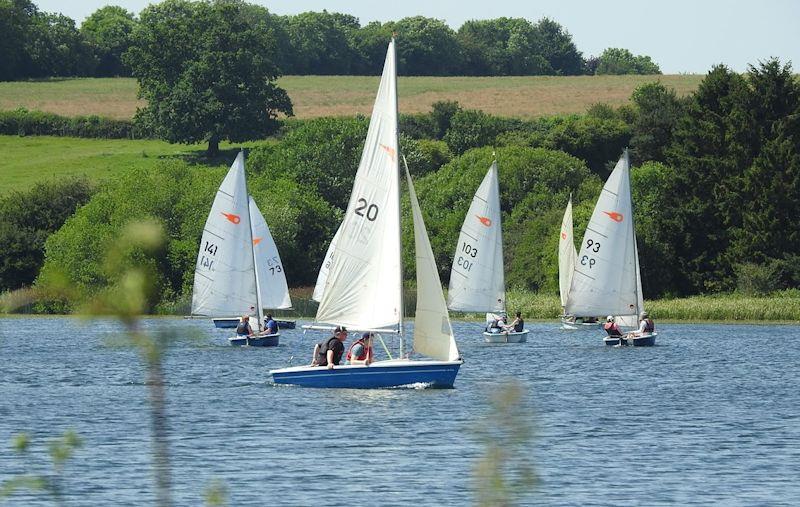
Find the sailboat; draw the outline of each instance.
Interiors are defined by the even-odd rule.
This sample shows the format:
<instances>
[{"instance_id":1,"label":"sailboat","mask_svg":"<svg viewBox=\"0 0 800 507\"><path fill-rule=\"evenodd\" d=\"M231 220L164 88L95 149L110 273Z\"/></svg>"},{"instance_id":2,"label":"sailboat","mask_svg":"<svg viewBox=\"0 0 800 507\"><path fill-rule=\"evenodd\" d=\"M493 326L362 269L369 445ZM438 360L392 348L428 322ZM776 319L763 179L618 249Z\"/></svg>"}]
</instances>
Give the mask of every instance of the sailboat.
<instances>
[{"instance_id":1,"label":"sailboat","mask_svg":"<svg viewBox=\"0 0 800 507\"><path fill-rule=\"evenodd\" d=\"M561 323L562 329L574 330L583 327L598 327L598 321L586 322L583 317L578 317L566 314L566 307L569 296L569 292L575 267L577 256L577 252L574 245L572 210L572 198L570 197L562 221L560 233L558 257L559 261L559 285L562 310Z\"/></svg>"},{"instance_id":2,"label":"sailboat","mask_svg":"<svg viewBox=\"0 0 800 507\"><path fill-rule=\"evenodd\" d=\"M448 308L455 311L470 312L487 312L487 320L498 318L495 314L505 315L506 307L498 168L496 159L490 167L474 196L461 229L451 270L448 298ZM485 341L492 343L518 343L527 341L528 330L517 332L500 331L492 334L488 329L483 332Z\"/></svg>"},{"instance_id":3,"label":"sailboat","mask_svg":"<svg viewBox=\"0 0 800 507\"><path fill-rule=\"evenodd\" d=\"M292 307L284 271L277 248L264 218L252 197L248 195L244 167L244 154L240 151L218 190L203 231L195 271L192 304L192 315L210 316L256 314L250 317L251 329L260 331L251 337L230 337L229 342L234 345L273 346L279 343L279 333L265 335L261 333L265 308L287 309Z\"/></svg>"},{"instance_id":4,"label":"sailboat","mask_svg":"<svg viewBox=\"0 0 800 507\"><path fill-rule=\"evenodd\" d=\"M576 263L566 307L567 313L574 315L611 315L621 327L636 328L640 314L644 309L638 254L634 225L630 183L630 170L628 153L626 149L604 185L587 228ZM604 337L606 345L621 345L623 340L631 341L634 346L647 346L655 344L657 332L630 338Z\"/></svg>"},{"instance_id":5,"label":"sailboat","mask_svg":"<svg viewBox=\"0 0 800 507\"><path fill-rule=\"evenodd\" d=\"M392 357L387 346L388 360L376 361L368 365L306 366L289 367L270 371L275 384L293 384L307 387L382 388L419 384L435 387L452 387L462 362L456 345L433 254L411 178L406 167L406 176L412 211L415 240L417 303L412 345L413 351L432 359L424 360L413 359L405 352L403 316L400 205L400 153L398 144L395 42L393 38L389 45L380 84L347 210L333 246L314 324L307 328L331 330L340 324L354 331L374 332L383 343L382 335L394 334L400 337L399 357Z\"/></svg>"}]
</instances>

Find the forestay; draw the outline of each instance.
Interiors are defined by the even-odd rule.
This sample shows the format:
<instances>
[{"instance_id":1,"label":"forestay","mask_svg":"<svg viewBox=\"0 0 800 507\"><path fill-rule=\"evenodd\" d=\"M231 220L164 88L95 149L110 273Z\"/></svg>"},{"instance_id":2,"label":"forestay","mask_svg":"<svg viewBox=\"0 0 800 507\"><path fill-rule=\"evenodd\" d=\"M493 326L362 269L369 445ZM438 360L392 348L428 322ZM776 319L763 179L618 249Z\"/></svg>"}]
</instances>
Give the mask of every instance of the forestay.
<instances>
[{"instance_id":1,"label":"forestay","mask_svg":"<svg viewBox=\"0 0 800 507\"><path fill-rule=\"evenodd\" d=\"M401 283L399 180L396 83L394 41L389 46L381 80L353 189L343 221L316 318L319 323L339 324L354 328L369 329L388 327L400 327L402 318Z\"/></svg>"},{"instance_id":2,"label":"forestay","mask_svg":"<svg viewBox=\"0 0 800 507\"><path fill-rule=\"evenodd\" d=\"M562 308L566 306L572 281L577 255L574 244L573 233L572 202L570 196L562 221L559 244L559 283L561 303Z\"/></svg>"},{"instance_id":3,"label":"forestay","mask_svg":"<svg viewBox=\"0 0 800 507\"><path fill-rule=\"evenodd\" d=\"M497 163L494 161L474 196L460 233L452 267L448 295L450 309L458 311L505 312L505 293L502 242L501 217Z\"/></svg>"},{"instance_id":4,"label":"forestay","mask_svg":"<svg viewBox=\"0 0 800 507\"><path fill-rule=\"evenodd\" d=\"M641 289L638 280L638 263L632 213L628 156L626 151L609 177L603 188L587 228L576 263L566 310L568 314L589 316L608 315L620 316L638 314L641 308Z\"/></svg>"},{"instance_id":5,"label":"forestay","mask_svg":"<svg viewBox=\"0 0 800 507\"><path fill-rule=\"evenodd\" d=\"M436 264L410 174L406 167L406 175L410 196L414 228L417 289L417 300L414 333L414 350L421 354L443 361L454 361L460 358L454 337Z\"/></svg>"},{"instance_id":6,"label":"forestay","mask_svg":"<svg viewBox=\"0 0 800 507\"><path fill-rule=\"evenodd\" d=\"M240 151L218 190L209 215L204 228L195 270L192 304L192 314L208 316L240 315L256 304L256 284L251 243L250 216L248 210L248 197L246 189L243 154Z\"/></svg>"},{"instance_id":7,"label":"forestay","mask_svg":"<svg viewBox=\"0 0 800 507\"><path fill-rule=\"evenodd\" d=\"M249 199L249 209L252 228L252 240L256 266L258 274L259 294L262 308L277 309L288 309L292 306L285 274L278 250L265 220L251 195Z\"/></svg>"}]
</instances>

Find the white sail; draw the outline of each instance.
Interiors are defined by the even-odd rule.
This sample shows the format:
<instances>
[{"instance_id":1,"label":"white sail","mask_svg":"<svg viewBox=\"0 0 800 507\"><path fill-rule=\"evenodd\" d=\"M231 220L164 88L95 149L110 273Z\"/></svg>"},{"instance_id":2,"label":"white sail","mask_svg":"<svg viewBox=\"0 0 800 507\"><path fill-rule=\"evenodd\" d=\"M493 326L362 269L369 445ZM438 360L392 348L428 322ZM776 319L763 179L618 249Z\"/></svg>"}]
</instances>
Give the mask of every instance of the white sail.
<instances>
[{"instance_id":1,"label":"white sail","mask_svg":"<svg viewBox=\"0 0 800 507\"><path fill-rule=\"evenodd\" d=\"M251 243L250 219L244 169L244 156L240 151L218 190L204 228L195 270L192 304L192 314L208 316L222 316L241 315L257 304L256 284Z\"/></svg>"},{"instance_id":2,"label":"white sail","mask_svg":"<svg viewBox=\"0 0 800 507\"><path fill-rule=\"evenodd\" d=\"M573 233L572 202L570 196L562 221L559 244L559 283L561 303L562 308L566 306L576 261L577 256L577 252L574 245Z\"/></svg>"},{"instance_id":3,"label":"white sail","mask_svg":"<svg viewBox=\"0 0 800 507\"><path fill-rule=\"evenodd\" d=\"M249 210L253 236L252 240L255 253L255 261L257 271L261 304L262 308L275 309L289 309L292 305L284 270L278 250L265 220L251 195L249 199Z\"/></svg>"},{"instance_id":4,"label":"white sail","mask_svg":"<svg viewBox=\"0 0 800 507\"><path fill-rule=\"evenodd\" d=\"M620 315L633 315L639 312L639 299L641 292L637 285L637 254L633 224L628 155L626 151L609 177L603 188L587 228L577 259L566 309L569 314L585 316Z\"/></svg>"},{"instance_id":5,"label":"white sail","mask_svg":"<svg viewBox=\"0 0 800 507\"><path fill-rule=\"evenodd\" d=\"M316 317L318 322L364 329L401 326L402 319L400 238L399 173L398 155L396 77L394 40L389 45L382 76L352 193L341 227L341 235L338 241Z\"/></svg>"},{"instance_id":6,"label":"white sail","mask_svg":"<svg viewBox=\"0 0 800 507\"><path fill-rule=\"evenodd\" d=\"M460 233L452 266L448 296L450 309L458 311L505 312L505 298L500 201L497 163L494 161L474 196Z\"/></svg>"},{"instance_id":7,"label":"white sail","mask_svg":"<svg viewBox=\"0 0 800 507\"><path fill-rule=\"evenodd\" d=\"M455 341L435 260L411 178L406 167L406 176L408 184L414 225L417 286L417 301L414 332L414 350L429 357L444 361L454 361L460 358Z\"/></svg>"},{"instance_id":8,"label":"white sail","mask_svg":"<svg viewBox=\"0 0 800 507\"><path fill-rule=\"evenodd\" d=\"M329 245L319 271L312 297L314 301L320 302L328 279L328 274L332 260L335 254L336 244L339 237L340 236L341 226L340 226Z\"/></svg>"},{"instance_id":9,"label":"white sail","mask_svg":"<svg viewBox=\"0 0 800 507\"><path fill-rule=\"evenodd\" d=\"M634 243L636 270L637 302L637 307L634 313L617 317L616 321L620 326L625 327L638 328L639 324L639 315L644 309L643 295L642 291L640 270L638 254L638 247L635 241Z\"/></svg>"}]
</instances>

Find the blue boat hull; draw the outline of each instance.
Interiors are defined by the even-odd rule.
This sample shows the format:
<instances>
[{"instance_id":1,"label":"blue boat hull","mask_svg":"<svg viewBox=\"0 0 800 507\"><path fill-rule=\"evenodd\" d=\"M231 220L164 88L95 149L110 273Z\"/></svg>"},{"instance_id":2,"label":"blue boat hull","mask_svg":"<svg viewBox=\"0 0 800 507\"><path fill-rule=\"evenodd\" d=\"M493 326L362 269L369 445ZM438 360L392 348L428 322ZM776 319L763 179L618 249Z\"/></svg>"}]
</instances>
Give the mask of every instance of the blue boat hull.
<instances>
[{"instance_id":1,"label":"blue boat hull","mask_svg":"<svg viewBox=\"0 0 800 507\"><path fill-rule=\"evenodd\" d=\"M266 347L275 346L279 345L279 334L275 334L271 335L261 336L256 337L238 336L229 338L229 344L237 346L243 346Z\"/></svg>"},{"instance_id":2,"label":"blue boat hull","mask_svg":"<svg viewBox=\"0 0 800 507\"><path fill-rule=\"evenodd\" d=\"M604 337L605 344L609 346L621 345L621 340L625 341L624 345L630 344L634 346L654 346L656 341L657 333L652 333L652 334L628 338L624 337L620 338Z\"/></svg>"},{"instance_id":3,"label":"blue boat hull","mask_svg":"<svg viewBox=\"0 0 800 507\"><path fill-rule=\"evenodd\" d=\"M287 320L275 319L275 320L279 327L279 329L295 329L296 327L296 321L294 320Z\"/></svg>"},{"instance_id":4,"label":"blue boat hull","mask_svg":"<svg viewBox=\"0 0 800 507\"><path fill-rule=\"evenodd\" d=\"M423 384L437 388L452 388L462 361L382 361L369 366L353 365L338 366L330 370L325 367L296 367L270 371L275 384L291 384L304 387L323 388L349 388L364 389L387 388L417 384Z\"/></svg>"},{"instance_id":5,"label":"blue boat hull","mask_svg":"<svg viewBox=\"0 0 800 507\"><path fill-rule=\"evenodd\" d=\"M232 328L236 328L240 320L239 318L234 317L232 318L213 318L212 320L216 328L225 328L223 329Z\"/></svg>"}]
</instances>

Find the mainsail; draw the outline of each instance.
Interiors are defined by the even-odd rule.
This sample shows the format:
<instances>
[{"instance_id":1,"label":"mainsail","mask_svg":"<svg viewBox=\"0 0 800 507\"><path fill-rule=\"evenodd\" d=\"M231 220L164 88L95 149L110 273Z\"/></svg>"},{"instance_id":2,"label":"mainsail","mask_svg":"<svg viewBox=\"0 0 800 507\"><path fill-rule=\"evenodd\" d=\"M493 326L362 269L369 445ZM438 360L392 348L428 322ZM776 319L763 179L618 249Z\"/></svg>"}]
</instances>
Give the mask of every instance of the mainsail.
<instances>
[{"instance_id":1,"label":"mainsail","mask_svg":"<svg viewBox=\"0 0 800 507\"><path fill-rule=\"evenodd\" d=\"M389 45L378 92L374 106L362 155L347 210L345 214L316 317L317 322L366 329L393 327L400 328L403 316L401 293L402 289L400 247L399 151L397 131L397 102L394 39Z\"/></svg>"},{"instance_id":2,"label":"mainsail","mask_svg":"<svg viewBox=\"0 0 800 507\"><path fill-rule=\"evenodd\" d=\"M475 194L461 229L452 266L448 296L450 309L458 311L505 312L505 294L500 203L497 161L494 161Z\"/></svg>"},{"instance_id":3,"label":"mainsail","mask_svg":"<svg viewBox=\"0 0 800 507\"><path fill-rule=\"evenodd\" d=\"M444 361L454 361L460 358L455 341L434 256L411 178L406 167L406 175L410 196L414 228L417 284L417 300L414 333L414 350L429 357Z\"/></svg>"},{"instance_id":4,"label":"mainsail","mask_svg":"<svg viewBox=\"0 0 800 507\"><path fill-rule=\"evenodd\" d=\"M259 293L262 308L277 309L290 309L292 305L284 270L276 245L264 218L252 197L249 197L249 210L252 227L254 256L258 275Z\"/></svg>"},{"instance_id":5,"label":"mainsail","mask_svg":"<svg viewBox=\"0 0 800 507\"><path fill-rule=\"evenodd\" d=\"M256 284L251 243L250 217L244 167L244 155L240 151L218 190L204 228L195 270L192 304L192 315L219 316L241 315L257 304Z\"/></svg>"},{"instance_id":6,"label":"mainsail","mask_svg":"<svg viewBox=\"0 0 800 507\"><path fill-rule=\"evenodd\" d=\"M562 221L559 244L559 283L561 303L561 307L566 307L576 262L577 254L574 244L573 233L572 202L570 196Z\"/></svg>"},{"instance_id":7,"label":"mainsail","mask_svg":"<svg viewBox=\"0 0 800 507\"><path fill-rule=\"evenodd\" d=\"M628 155L626 151L609 177L603 188L587 228L577 259L566 309L568 314L588 316L611 315L615 316L636 315L641 311L641 291L638 279L638 257L633 224Z\"/></svg>"}]
</instances>

